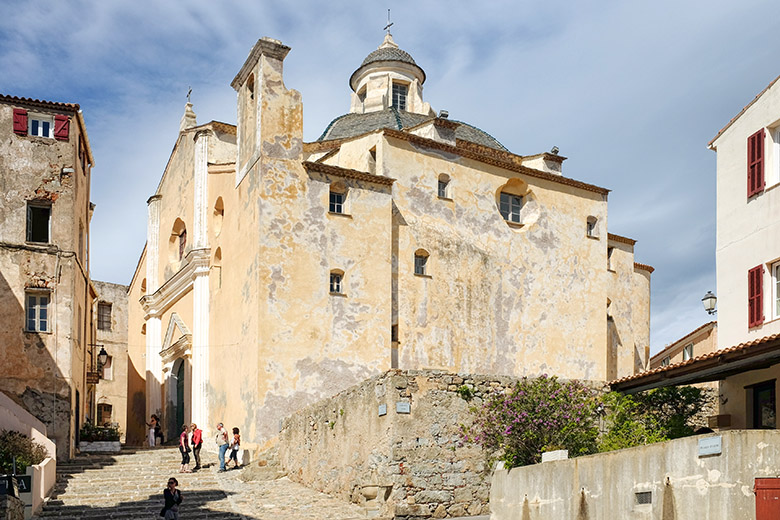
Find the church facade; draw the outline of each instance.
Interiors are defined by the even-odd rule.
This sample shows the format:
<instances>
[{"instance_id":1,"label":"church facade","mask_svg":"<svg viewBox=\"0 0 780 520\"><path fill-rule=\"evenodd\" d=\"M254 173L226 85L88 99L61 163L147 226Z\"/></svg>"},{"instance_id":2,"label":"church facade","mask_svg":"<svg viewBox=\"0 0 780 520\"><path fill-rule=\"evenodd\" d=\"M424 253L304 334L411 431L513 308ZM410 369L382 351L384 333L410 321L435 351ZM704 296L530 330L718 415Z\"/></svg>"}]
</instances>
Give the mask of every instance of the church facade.
<instances>
[{"instance_id":1,"label":"church facade","mask_svg":"<svg viewBox=\"0 0 780 520\"><path fill-rule=\"evenodd\" d=\"M634 262L634 240L607 232L608 190L564 175L558 151L523 156L512 153L487 132L434 111L422 96L425 71L387 35L381 46L368 55L349 80L353 92L348 113L334 119L315 142L303 142L302 96L283 84L283 62L290 49L274 39L260 38L231 84L237 93L237 125L214 121L199 125L188 103L176 143L156 192L148 200L148 238L129 290L128 442L143 440L143 419L160 412L169 437L193 420L209 432L217 422L240 427L245 440L260 446L277 434L282 418L303 406L389 369L423 369L516 376L550 375L600 381L632 374L644 366L649 338L650 267Z\"/></svg>"}]
</instances>

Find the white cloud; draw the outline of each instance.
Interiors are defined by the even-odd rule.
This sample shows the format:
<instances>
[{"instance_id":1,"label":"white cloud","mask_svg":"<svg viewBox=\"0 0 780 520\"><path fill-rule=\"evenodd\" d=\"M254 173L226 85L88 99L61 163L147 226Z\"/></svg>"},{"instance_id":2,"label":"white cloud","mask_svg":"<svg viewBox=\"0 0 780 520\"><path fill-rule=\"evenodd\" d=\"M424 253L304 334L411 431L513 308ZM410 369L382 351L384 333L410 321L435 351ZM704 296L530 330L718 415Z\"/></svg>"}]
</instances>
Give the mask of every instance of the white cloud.
<instances>
[{"instance_id":1,"label":"white cloud","mask_svg":"<svg viewBox=\"0 0 780 520\"><path fill-rule=\"evenodd\" d=\"M415 2L404 0L393 3L394 38L427 72L425 97L435 109L448 109L453 119L465 120L488 131L516 153L530 155L557 145L567 157L564 174L610 188L609 230L637 239L637 261L654 265L652 302L654 350L710 319L700 306L701 294L714 288L714 154L706 149L707 140L776 76L780 42L775 34L780 2L751 0L737 4L696 0L689 2L573 4L569 2ZM93 181L92 270L94 277L128 283L145 239L146 198L153 193L174 143L188 85L200 120L235 121L235 95L229 84L256 39L267 34L293 47L285 63L285 84L303 93L306 140L316 139L331 119L348 111L348 78L363 58L381 42L386 10L371 2L254 2L194 0L187 2L42 1L13 3L0 17L0 65L3 93L81 103L97 160Z\"/></svg>"}]
</instances>

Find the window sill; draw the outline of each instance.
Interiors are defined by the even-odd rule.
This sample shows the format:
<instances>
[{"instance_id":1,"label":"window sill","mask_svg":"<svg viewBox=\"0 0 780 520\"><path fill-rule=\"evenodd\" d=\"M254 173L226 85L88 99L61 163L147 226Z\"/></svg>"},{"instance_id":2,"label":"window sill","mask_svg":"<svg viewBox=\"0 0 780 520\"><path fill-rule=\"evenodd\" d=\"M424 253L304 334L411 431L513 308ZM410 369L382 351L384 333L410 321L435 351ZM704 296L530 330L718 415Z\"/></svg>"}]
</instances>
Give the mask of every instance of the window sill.
<instances>
[{"instance_id":1,"label":"window sill","mask_svg":"<svg viewBox=\"0 0 780 520\"><path fill-rule=\"evenodd\" d=\"M423 278L432 279L432 277L431 275L425 274L414 273L413 272L414 276Z\"/></svg>"},{"instance_id":2,"label":"window sill","mask_svg":"<svg viewBox=\"0 0 780 520\"><path fill-rule=\"evenodd\" d=\"M586 235L586 238L594 240L600 240L600 237L595 235Z\"/></svg>"},{"instance_id":3,"label":"window sill","mask_svg":"<svg viewBox=\"0 0 780 520\"><path fill-rule=\"evenodd\" d=\"M23 332L29 334L45 334L49 335L52 334L52 331L36 331L25 329L24 328Z\"/></svg>"},{"instance_id":4,"label":"window sill","mask_svg":"<svg viewBox=\"0 0 780 520\"><path fill-rule=\"evenodd\" d=\"M608 268L607 271L608 272L615 274L616 274L616 271L614 269Z\"/></svg>"},{"instance_id":5,"label":"window sill","mask_svg":"<svg viewBox=\"0 0 780 520\"><path fill-rule=\"evenodd\" d=\"M453 202L453 199L449 197L438 196L437 198L440 200L451 202Z\"/></svg>"},{"instance_id":6,"label":"window sill","mask_svg":"<svg viewBox=\"0 0 780 520\"><path fill-rule=\"evenodd\" d=\"M516 222L507 220L505 220L505 222L509 227L517 229L524 227L525 226L521 223Z\"/></svg>"},{"instance_id":7,"label":"window sill","mask_svg":"<svg viewBox=\"0 0 780 520\"><path fill-rule=\"evenodd\" d=\"M329 295L332 296L342 297L346 298L347 296L345 293L329 292Z\"/></svg>"},{"instance_id":8,"label":"window sill","mask_svg":"<svg viewBox=\"0 0 780 520\"><path fill-rule=\"evenodd\" d=\"M345 218L351 219L353 218L351 214L334 212L328 211L328 215Z\"/></svg>"}]
</instances>

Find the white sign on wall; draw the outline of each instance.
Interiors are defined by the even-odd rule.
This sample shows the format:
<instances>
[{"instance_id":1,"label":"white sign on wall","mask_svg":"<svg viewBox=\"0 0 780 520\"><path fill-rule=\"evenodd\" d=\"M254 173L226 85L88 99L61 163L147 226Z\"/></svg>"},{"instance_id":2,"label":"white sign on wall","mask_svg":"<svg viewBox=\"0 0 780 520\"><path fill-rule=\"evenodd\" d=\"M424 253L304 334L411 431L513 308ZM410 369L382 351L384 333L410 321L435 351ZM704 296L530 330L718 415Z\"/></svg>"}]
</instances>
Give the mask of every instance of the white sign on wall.
<instances>
[{"instance_id":1,"label":"white sign on wall","mask_svg":"<svg viewBox=\"0 0 780 520\"><path fill-rule=\"evenodd\" d=\"M722 436L716 436L712 437L699 438L698 442L698 453L699 457L713 455L718 455L722 453Z\"/></svg>"}]
</instances>

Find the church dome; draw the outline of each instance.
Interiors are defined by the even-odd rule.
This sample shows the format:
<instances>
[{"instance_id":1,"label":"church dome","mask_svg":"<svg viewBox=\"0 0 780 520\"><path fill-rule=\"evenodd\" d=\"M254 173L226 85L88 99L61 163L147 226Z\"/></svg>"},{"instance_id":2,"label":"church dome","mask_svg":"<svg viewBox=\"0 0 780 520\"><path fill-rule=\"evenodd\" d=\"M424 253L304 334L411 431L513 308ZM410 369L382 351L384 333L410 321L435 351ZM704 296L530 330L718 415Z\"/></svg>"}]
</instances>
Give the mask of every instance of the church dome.
<instances>
[{"instance_id":1,"label":"church dome","mask_svg":"<svg viewBox=\"0 0 780 520\"><path fill-rule=\"evenodd\" d=\"M425 73L422 68L417 65L415 61L409 53L399 48L397 44L393 41L392 36L388 33L380 47L368 54L359 67L353 73L350 78L350 87L355 91L360 78L373 69L385 66L399 66L404 69L411 69L412 75L416 76L420 84L424 83L425 79Z\"/></svg>"}]
</instances>

